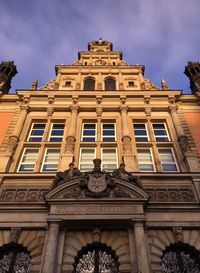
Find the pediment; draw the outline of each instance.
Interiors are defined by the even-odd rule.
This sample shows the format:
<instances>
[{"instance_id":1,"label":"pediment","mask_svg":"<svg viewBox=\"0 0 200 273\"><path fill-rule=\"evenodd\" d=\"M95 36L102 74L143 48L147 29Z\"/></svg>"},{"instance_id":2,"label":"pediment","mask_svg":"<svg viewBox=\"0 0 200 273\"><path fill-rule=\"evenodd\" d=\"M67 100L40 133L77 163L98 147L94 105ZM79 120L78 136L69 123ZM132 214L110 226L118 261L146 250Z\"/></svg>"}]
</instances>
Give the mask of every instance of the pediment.
<instances>
[{"instance_id":1,"label":"pediment","mask_svg":"<svg viewBox=\"0 0 200 273\"><path fill-rule=\"evenodd\" d=\"M59 201L65 201L69 200L73 201L79 199L77 200L96 199L107 199L120 200L125 199L137 201L141 201L145 202L148 200L149 196L143 189L132 183L128 181L122 179L116 178L112 178L111 182L108 181L104 187L101 185L101 189L92 188L92 185L83 185L84 181L80 178L75 178L65 182L59 185L53 189L48 192L45 196L45 200L48 202ZM95 184L95 181L90 182ZM113 185L109 185L110 182ZM98 182L101 183L100 179Z\"/></svg>"}]
</instances>

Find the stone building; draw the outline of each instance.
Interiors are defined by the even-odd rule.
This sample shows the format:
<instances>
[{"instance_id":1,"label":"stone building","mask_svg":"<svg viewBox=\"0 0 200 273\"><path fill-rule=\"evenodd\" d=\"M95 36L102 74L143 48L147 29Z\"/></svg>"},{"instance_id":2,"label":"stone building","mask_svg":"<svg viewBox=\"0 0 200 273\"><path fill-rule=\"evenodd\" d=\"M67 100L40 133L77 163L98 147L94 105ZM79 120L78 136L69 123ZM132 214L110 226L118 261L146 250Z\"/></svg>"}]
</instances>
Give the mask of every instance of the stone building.
<instances>
[{"instance_id":1,"label":"stone building","mask_svg":"<svg viewBox=\"0 0 200 273\"><path fill-rule=\"evenodd\" d=\"M199 134L200 122L200 69L200 64L191 62L186 66L185 73L190 79L192 94L182 94L182 90L172 90L163 79L159 88L144 76L144 65L129 65L123 60L121 52L113 51L112 43L99 39L88 44L88 51L79 52L77 61L70 65L56 65L56 77L40 88L35 80L28 90L17 90L15 94L9 94L8 89L12 78L16 72L16 68L12 62L13 72L4 78L6 69L0 69L0 84L2 92L0 98L0 261L0 272L47 273L118 273L165 273L200 272L200 144Z\"/></svg>"}]
</instances>

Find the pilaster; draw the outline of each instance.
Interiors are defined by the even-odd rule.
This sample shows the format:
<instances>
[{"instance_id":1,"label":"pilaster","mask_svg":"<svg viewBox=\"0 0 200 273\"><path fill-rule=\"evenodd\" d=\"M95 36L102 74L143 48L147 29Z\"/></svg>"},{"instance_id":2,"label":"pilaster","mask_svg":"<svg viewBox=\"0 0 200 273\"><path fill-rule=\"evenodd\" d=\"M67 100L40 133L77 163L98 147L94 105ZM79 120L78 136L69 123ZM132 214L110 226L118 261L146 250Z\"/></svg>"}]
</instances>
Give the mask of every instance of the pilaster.
<instances>
[{"instance_id":1,"label":"pilaster","mask_svg":"<svg viewBox=\"0 0 200 273\"><path fill-rule=\"evenodd\" d=\"M122 137L123 155L123 159L124 163L126 166L126 170L130 172L132 172L136 171L136 165L135 158L133 152L131 140L131 137L129 133L128 124L127 114L128 108L125 104L124 98L121 99L122 104L120 108L121 114L122 132Z\"/></svg>"},{"instance_id":2,"label":"pilaster","mask_svg":"<svg viewBox=\"0 0 200 273\"><path fill-rule=\"evenodd\" d=\"M39 273L55 273L56 268L57 256L57 250L59 231L59 222L57 221L51 221L49 224L47 241L44 250L44 261L41 272Z\"/></svg>"}]
</instances>

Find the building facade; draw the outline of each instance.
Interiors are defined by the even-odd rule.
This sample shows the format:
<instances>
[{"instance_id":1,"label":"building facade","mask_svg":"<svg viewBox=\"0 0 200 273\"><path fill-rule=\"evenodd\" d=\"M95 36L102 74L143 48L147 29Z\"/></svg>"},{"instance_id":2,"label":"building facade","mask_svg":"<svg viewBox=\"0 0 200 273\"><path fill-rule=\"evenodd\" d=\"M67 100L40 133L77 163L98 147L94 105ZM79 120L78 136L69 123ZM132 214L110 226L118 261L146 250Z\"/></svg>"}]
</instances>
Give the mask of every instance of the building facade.
<instances>
[{"instance_id":1,"label":"building facade","mask_svg":"<svg viewBox=\"0 0 200 273\"><path fill-rule=\"evenodd\" d=\"M17 72L13 62L4 62L0 67L0 85L2 90L0 100L0 247L0 272L63 273L112 273L165 273L200 272L200 125L200 63L189 62L185 69L185 73L190 79L192 94L182 94L182 90L172 90L163 79L159 88L144 76L144 65L129 65L123 60L121 52L113 51L112 43L99 39L88 44L88 51L79 52L77 61L70 65L59 65L55 67L56 77L40 88L35 80L28 90L17 90L15 95L7 93L12 78Z\"/></svg>"}]
</instances>

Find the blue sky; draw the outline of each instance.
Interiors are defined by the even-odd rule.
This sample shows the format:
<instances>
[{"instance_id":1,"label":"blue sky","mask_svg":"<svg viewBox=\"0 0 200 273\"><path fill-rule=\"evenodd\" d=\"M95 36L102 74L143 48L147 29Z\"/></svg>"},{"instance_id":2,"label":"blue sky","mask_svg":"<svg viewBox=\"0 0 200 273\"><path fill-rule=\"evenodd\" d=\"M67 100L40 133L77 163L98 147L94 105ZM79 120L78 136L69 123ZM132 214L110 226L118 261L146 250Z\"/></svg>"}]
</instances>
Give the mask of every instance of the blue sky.
<instances>
[{"instance_id":1,"label":"blue sky","mask_svg":"<svg viewBox=\"0 0 200 273\"><path fill-rule=\"evenodd\" d=\"M200 8L200 0L109 0L0 0L0 60L14 60L17 66L18 73L12 81L12 93L16 89L25 89L29 87L34 79L39 79L39 87L54 77L54 68L56 64L72 64L77 58L77 51L87 50L87 43L100 37L106 40L113 42L114 50L122 51L124 59L130 64L145 64L145 76L160 86L160 80L164 78L172 89L181 89L189 93L189 80L183 73L187 60L200 61L200 22L199 18Z\"/></svg>"}]
</instances>

